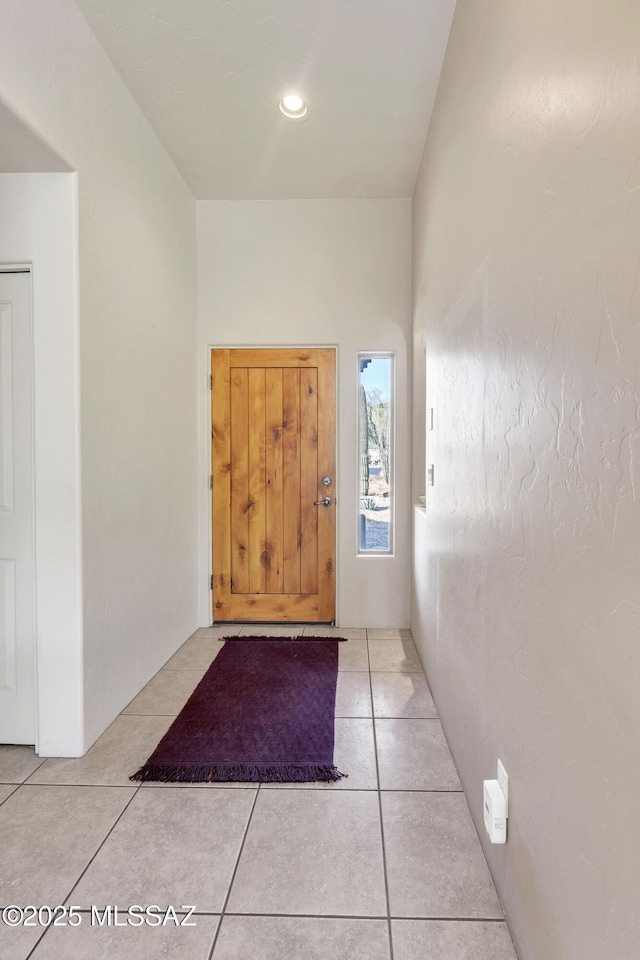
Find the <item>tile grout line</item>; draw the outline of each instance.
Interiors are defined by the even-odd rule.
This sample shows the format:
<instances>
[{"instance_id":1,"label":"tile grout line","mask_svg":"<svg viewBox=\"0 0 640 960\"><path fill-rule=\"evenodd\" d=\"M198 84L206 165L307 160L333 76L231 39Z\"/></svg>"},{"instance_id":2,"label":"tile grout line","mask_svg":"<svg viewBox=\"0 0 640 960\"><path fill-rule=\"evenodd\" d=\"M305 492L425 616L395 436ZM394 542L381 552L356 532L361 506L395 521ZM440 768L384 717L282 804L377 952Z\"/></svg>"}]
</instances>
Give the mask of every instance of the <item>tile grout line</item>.
<instances>
[{"instance_id":1,"label":"tile grout line","mask_svg":"<svg viewBox=\"0 0 640 960\"><path fill-rule=\"evenodd\" d=\"M117 789L129 788L139 790L143 785L142 783L139 787L135 788L129 783L117 783L113 784L89 782L78 782L74 783L34 781L36 782L26 782L18 786L31 788L36 787L63 788L82 788Z\"/></svg>"},{"instance_id":2,"label":"tile grout line","mask_svg":"<svg viewBox=\"0 0 640 960\"><path fill-rule=\"evenodd\" d=\"M13 796L16 792L24 784L20 783L21 784L1 784L1 786L14 787L11 791L4 799L0 800L0 806L2 806L9 798Z\"/></svg>"},{"instance_id":3,"label":"tile grout line","mask_svg":"<svg viewBox=\"0 0 640 960\"><path fill-rule=\"evenodd\" d=\"M425 678L424 670L388 670L371 670L370 673L379 673L399 675L401 676L408 675L417 675ZM356 672L355 670L350 672Z\"/></svg>"},{"instance_id":4,"label":"tile grout line","mask_svg":"<svg viewBox=\"0 0 640 960\"><path fill-rule=\"evenodd\" d=\"M236 877L255 809L262 785L260 782L257 787L238 854L234 868L229 883L226 895L219 916L219 920L209 954L208 955L208 960L212 960L213 956L222 927L233 885Z\"/></svg>"},{"instance_id":5,"label":"tile grout line","mask_svg":"<svg viewBox=\"0 0 640 960\"><path fill-rule=\"evenodd\" d=\"M48 758L44 757L40 759L40 762L36 768L23 780L21 785L24 785L46 762Z\"/></svg>"},{"instance_id":6,"label":"tile grout line","mask_svg":"<svg viewBox=\"0 0 640 960\"><path fill-rule=\"evenodd\" d=\"M426 721L432 722L435 721L440 722L440 717L407 717L385 716L359 715L353 715L348 714L344 715L335 715L334 719L393 720L403 720ZM184 704L179 713L174 714L146 713L136 713L123 711L122 716L170 718L177 718L184 707ZM34 770L30 777L38 770Z\"/></svg>"},{"instance_id":7,"label":"tile grout line","mask_svg":"<svg viewBox=\"0 0 640 960\"><path fill-rule=\"evenodd\" d=\"M104 845L111 835L117 825L141 789L141 786L137 786L134 790L134 792L109 830L97 849L94 853L78 878L72 886L68 894L64 899L65 904L72 895L74 891L102 849Z\"/></svg>"},{"instance_id":8,"label":"tile grout line","mask_svg":"<svg viewBox=\"0 0 640 960\"><path fill-rule=\"evenodd\" d=\"M297 914L275 913L241 913L227 910L224 917L245 918L298 919L325 920L329 919L334 920L373 921L379 922L388 920L387 916L379 915L317 914L305 913ZM506 924L504 918L477 916L479 917L430 915L431 916L393 916L389 919L396 921L410 921L472 923L487 923ZM195 911L192 916L222 916L213 912ZM90 912L85 910L80 912Z\"/></svg>"},{"instance_id":9,"label":"tile grout line","mask_svg":"<svg viewBox=\"0 0 640 960\"><path fill-rule=\"evenodd\" d=\"M377 792L384 793L411 793L444 794L461 794L465 792L461 789L431 788L430 789L410 788L370 788L346 787L339 790L340 793L358 792L371 793ZM264 788L270 791L275 790L294 790L297 792L305 791L318 792L325 792L329 793L337 788L330 786L314 787L303 784L292 786L288 786L284 784L278 784L273 786L267 786Z\"/></svg>"},{"instance_id":10,"label":"tile grout line","mask_svg":"<svg viewBox=\"0 0 640 960\"><path fill-rule=\"evenodd\" d=\"M21 786L26 785L30 780L37 772L46 762L48 758L45 757L40 759L40 762L35 769L28 774L28 776L18 785Z\"/></svg>"},{"instance_id":11,"label":"tile grout line","mask_svg":"<svg viewBox=\"0 0 640 960\"><path fill-rule=\"evenodd\" d=\"M168 718L176 719L186 704L186 700L185 703L178 713L174 714L145 713L138 713L123 711L121 716L134 717L156 717L165 719Z\"/></svg>"},{"instance_id":12,"label":"tile grout line","mask_svg":"<svg viewBox=\"0 0 640 960\"><path fill-rule=\"evenodd\" d=\"M244 913L226 910L224 916L241 919L246 918L288 919L331 920L347 920L365 922L382 922L388 919L386 915L342 914L322 914L302 913L298 914L276 913ZM405 915L391 916L391 921L465 923L487 923L508 925L504 917L476 916L450 916L434 914L435 915ZM209 917L222 918L221 914L214 911L196 910L190 915L194 917ZM85 915L91 915L92 911L87 908L79 908L78 913ZM178 916L185 916L184 911L177 909ZM5 905L0 905L1 910Z\"/></svg>"},{"instance_id":13,"label":"tile grout line","mask_svg":"<svg viewBox=\"0 0 640 960\"><path fill-rule=\"evenodd\" d=\"M385 838L382 808L382 798L378 757L375 717L372 716L372 724L377 783L377 794L381 835L381 846L387 915L387 929L390 960L394 960L392 932L389 887L387 869ZM375 711L372 679L368 632L367 628L366 639L368 665L372 715Z\"/></svg>"},{"instance_id":14,"label":"tile grout line","mask_svg":"<svg viewBox=\"0 0 640 960\"><path fill-rule=\"evenodd\" d=\"M30 952L26 955L25 960L30 960L38 946L39 946L48 931L49 927L48 926L43 928L41 934L37 939Z\"/></svg>"},{"instance_id":15,"label":"tile grout line","mask_svg":"<svg viewBox=\"0 0 640 960\"><path fill-rule=\"evenodd\" d=\"M66 904L69 899L89 868L96 858L106 842L140 790L139 785L133 793L97 848L93 854L77 879L72 885L69 892L62 900L62 904ZM50 927L46 926L42 933L25 959L30 960L38 946L46 935ZM41 786L50 786L52 785L37 784Z\"/></svg>"}]
</instances>

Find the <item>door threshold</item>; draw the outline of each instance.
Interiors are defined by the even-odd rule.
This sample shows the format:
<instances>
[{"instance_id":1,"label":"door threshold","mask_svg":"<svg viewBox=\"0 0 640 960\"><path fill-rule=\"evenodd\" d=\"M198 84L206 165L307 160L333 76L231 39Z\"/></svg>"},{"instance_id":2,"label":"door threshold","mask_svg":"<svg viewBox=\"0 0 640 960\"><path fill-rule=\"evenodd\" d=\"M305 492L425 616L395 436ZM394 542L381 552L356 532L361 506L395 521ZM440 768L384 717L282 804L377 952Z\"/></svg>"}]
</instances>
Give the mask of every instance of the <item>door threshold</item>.
<instances>
[{"instance_id":1,"label":"door threshold","mask_svg":"<svg viewBox=\"0 0 640 960\"><path fill-rule=\"evenodd\" d=\"M212 621L210 627L221 626L246 625L281 627L285 628L289 627L294 628L309 626L336 626L335 620L329 621L305 621L301 622L289 621L268 621L246 620L220 620L216 621Z\"/></svg>"}]
</instances>

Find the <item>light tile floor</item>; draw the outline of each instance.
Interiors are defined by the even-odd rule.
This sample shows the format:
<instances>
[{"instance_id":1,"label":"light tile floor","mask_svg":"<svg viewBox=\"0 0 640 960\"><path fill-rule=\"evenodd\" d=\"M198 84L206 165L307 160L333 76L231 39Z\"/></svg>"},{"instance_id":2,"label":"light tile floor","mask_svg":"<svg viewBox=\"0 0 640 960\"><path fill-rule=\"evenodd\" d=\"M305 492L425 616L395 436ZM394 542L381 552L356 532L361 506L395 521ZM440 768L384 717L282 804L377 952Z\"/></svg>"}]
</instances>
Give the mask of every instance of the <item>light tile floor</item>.
<instances>
[{"instance_id":1,"label":"light tile floor","mask_svg":"<svg viewBox=\"0 0 640 960\"><path fill-rule=\"evenodd\" d=\"M83 759L38 759L28 747L0 747L0 906L77 905L81 923L51 927L0 925L0 960L148 960L167 957L183 960L380 960L517 960L444 735L409 631L304 627L305 633L348 637L340 646L336 714L335 764L350 776L334 784L133 785L128 778L147 758L221 648L221 636L235 632L299 636L301 629L251 627L200 629L134 699ZM175 906L182 922L186 905L197 906L189 925L108 926L92 921L91 907L134 905Z\"/></svg>"}]
</instances>

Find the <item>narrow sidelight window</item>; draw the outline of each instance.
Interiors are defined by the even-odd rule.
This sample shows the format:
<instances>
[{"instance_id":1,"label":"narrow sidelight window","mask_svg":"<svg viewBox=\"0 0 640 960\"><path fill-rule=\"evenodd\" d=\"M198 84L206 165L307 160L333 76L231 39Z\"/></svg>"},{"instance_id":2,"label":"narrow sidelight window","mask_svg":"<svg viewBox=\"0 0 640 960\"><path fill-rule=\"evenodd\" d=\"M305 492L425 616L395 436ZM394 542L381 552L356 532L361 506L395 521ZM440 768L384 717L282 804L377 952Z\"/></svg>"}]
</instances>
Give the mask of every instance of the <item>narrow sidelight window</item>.
<instances>
[{"instance_id":1,"label":"narrow sidelight window","mask_svg":"<svg viewBox=\"0 0 640 960\"><path fill-rule=\"evenodd\" d=\"M358 354L359 372L358 458L359 466L359 507L358 554L391 554L393 550L393 429L394 407L394 359L392 354L378 353Z\"/></svg>"}]
</instances>

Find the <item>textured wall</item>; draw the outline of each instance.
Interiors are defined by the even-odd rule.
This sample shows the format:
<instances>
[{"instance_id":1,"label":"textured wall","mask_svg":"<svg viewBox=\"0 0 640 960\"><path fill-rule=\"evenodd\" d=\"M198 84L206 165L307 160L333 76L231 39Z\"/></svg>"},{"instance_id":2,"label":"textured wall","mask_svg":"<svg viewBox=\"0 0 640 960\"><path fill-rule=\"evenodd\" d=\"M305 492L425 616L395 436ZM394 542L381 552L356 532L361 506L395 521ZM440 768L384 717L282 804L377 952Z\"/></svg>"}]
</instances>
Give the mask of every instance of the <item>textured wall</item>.
<instances>
[{"instance_id":1,"label":"textured wall","mask_svg":"<svg viewBox=\"0 0 640 960\"><path fill-rule=\"evenodd\" d=\"M85 738L88 746L196 626L197 550L195 332L195 200L72 0L0 0L0 63L0 96L78 172L79 238L83 591L84 595L84 638Z\"/></svg>"},{"instance_id":2,"label":"textured wall","mask_svg":"<svg viewBox=\"0 0 640 960\"><path fill-rule=\"evenodd\" d=\"M405 626L409 618L411 532L410 523L410 348L411 204L410 200L305 200L264 202L204 202L198 204L199 358L203 388L208 375L209 346L338 345L338 481L336 489L338 517L337 585L338 589L338 621L341 626ZM394 557L356 557L356 553L358 368L357 351L396 351L396 550ZM209 475L208 390L200 390L201 476ZM209 569L210 492L202 485L201 561L203 572ZM201 595L201 621L206 624L210 615L211 595L207 588Z\"/></svg>"},{"instance_id":3,"label":"textured wall","mask_svg":"<svg viewBox=\"0 0 640 960\"><path fill-rule=\"evenodd\" d=\"M557 0L532 4L523 0L459 0L414 202L414 303L416 341L427 328L427 405L435 407L435 430L427 435L427 458L437 469L425 516L416 512L413 627L476 821L481 825L481 779L494 775L498 756L506 763L511 787L509 842L487 852L523 960L633 960L640 944L640 640L640 473L640 159L640 72L639 68L640 6L625 0Z\"/></svg>"}]
</instances>

